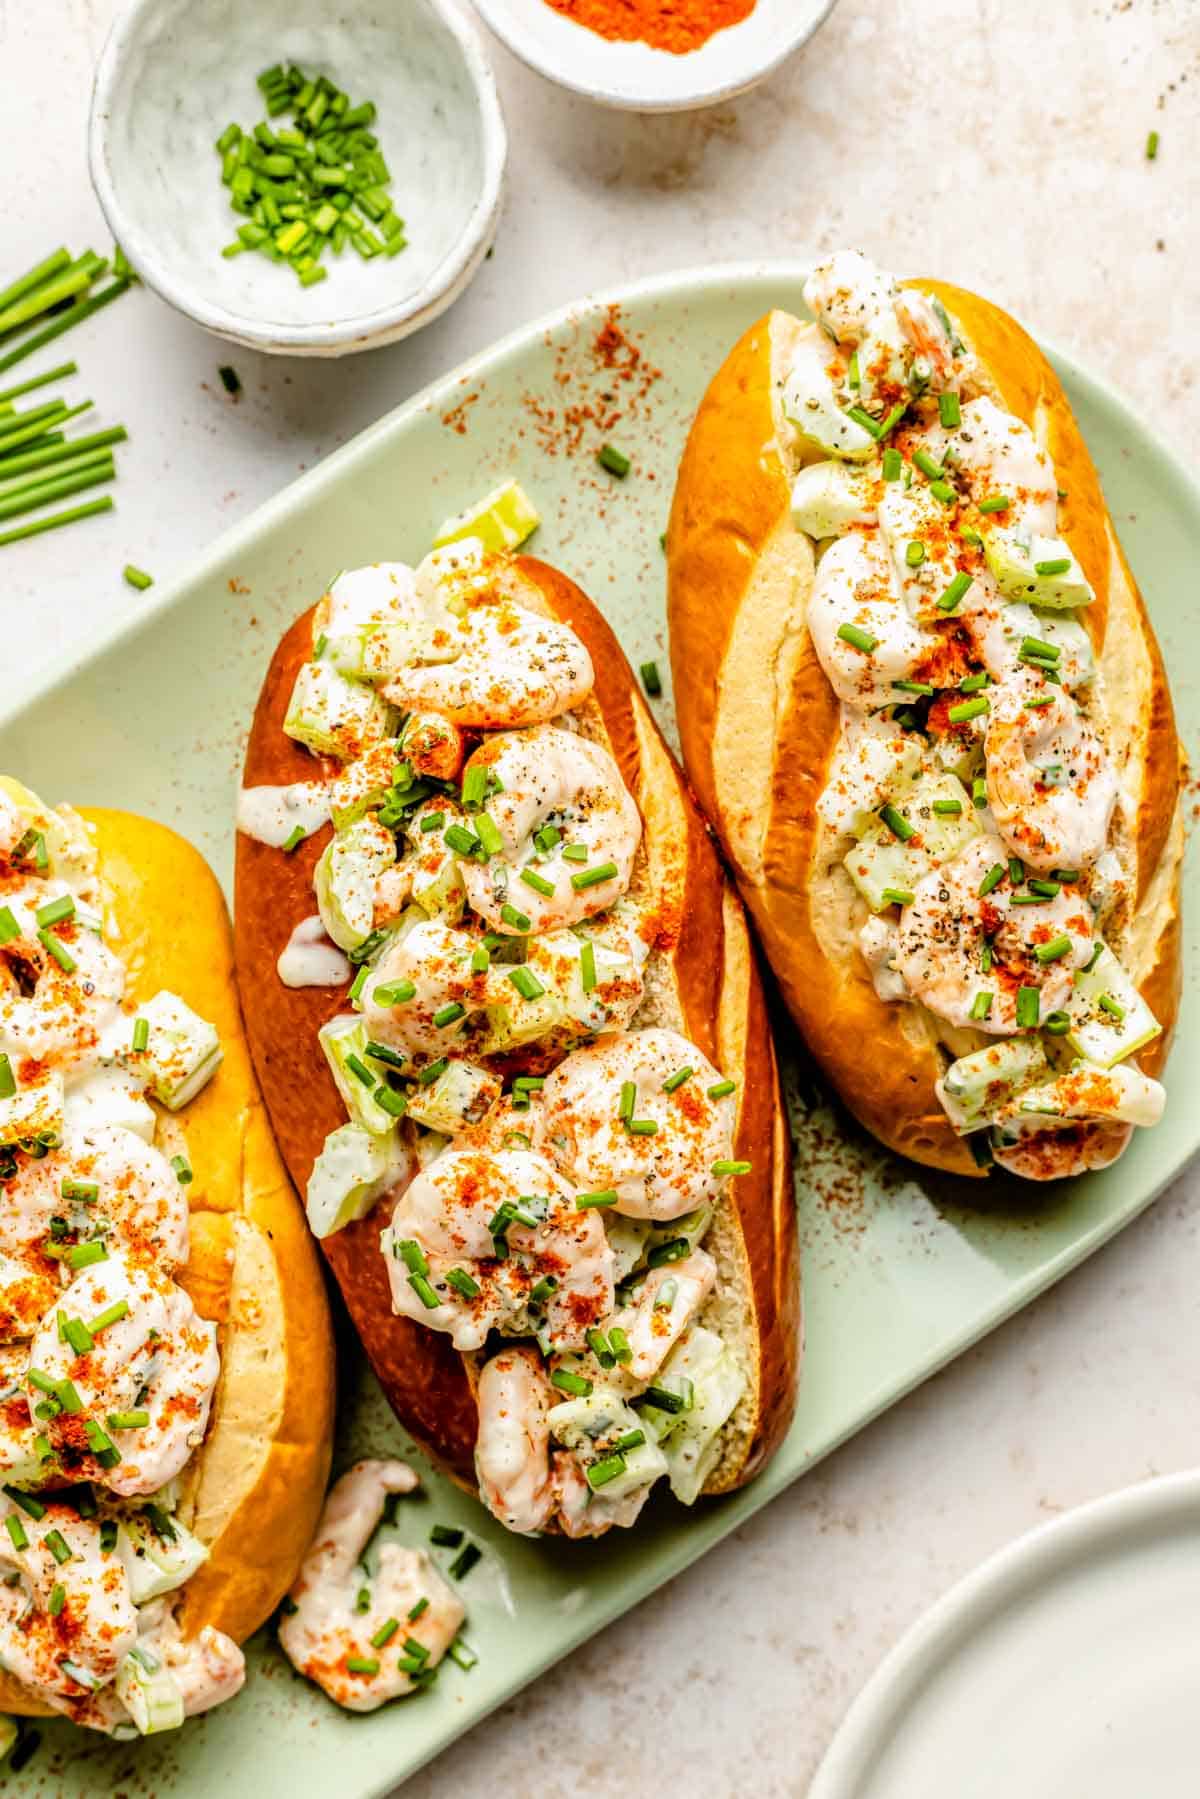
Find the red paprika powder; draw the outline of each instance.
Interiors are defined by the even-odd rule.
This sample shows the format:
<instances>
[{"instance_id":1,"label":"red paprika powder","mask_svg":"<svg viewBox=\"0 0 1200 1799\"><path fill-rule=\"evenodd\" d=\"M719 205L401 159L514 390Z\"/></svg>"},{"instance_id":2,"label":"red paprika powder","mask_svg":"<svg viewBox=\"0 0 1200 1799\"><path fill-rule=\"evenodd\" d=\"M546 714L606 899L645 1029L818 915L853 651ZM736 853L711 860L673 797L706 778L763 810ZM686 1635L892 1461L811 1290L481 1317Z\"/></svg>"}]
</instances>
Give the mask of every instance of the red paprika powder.
<instances>
[{"instance_id":1,"label":"red paprika powder","mask_svg":"<svg viewBox=\"0 0 1200 1799\"><path fill-rule=\"evenodd\" d=\"M720 30L743 21L753 10L757 0L546 0L559 13L609 40L642 42L652 47L680 55L694 51Z\"/></svg>"}]
</instances>

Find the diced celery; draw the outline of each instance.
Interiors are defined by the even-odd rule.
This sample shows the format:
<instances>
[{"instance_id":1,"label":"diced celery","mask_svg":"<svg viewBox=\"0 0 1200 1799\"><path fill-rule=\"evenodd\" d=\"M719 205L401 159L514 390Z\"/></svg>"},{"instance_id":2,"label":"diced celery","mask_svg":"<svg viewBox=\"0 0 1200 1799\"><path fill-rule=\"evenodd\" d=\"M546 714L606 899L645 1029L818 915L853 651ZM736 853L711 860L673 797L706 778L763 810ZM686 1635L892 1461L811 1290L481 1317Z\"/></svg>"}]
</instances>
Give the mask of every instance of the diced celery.
<instances>
[{"instance_id":1,"label":"diced celery","mask_svg":"<svg viewBox=\"0 0 1200 1799\"><path fill-rule=\"evenodd\" d=\"M383 1079L384 1071L378 1064L373 1064L367 1053L368 1033L365 1022L355 1015L338 1015L319 1028L318 1036L334 1079L352 1120L372 1135L386 1137L395 1129L395 1116L378 1103L374 1096L375 1089Z\"/></svg>"},{"instance_id":2,"label":"diced celery","mask_svg":"<svg viewBox=\"0 0 1200 1799\"><path fill-rule=\"evenodd\" d=\"M299 670L283 725L283 732L318 755L329 755L345 761L353 760L374 744L394 734L395 713L369 686L346 677L328 661L304 663Z\"/></svg>"},{"instance_id":3,"label":"diced celery","mask_svg":"<svg viewBox=\"0 0 1200 1799\"><path fill-rule=\"evenodd\" d=\"M1068 545L1061 539L1036 536L1027 537L1011 530L993 529L983 532L985 555L990 571L1006 598L1028 602L1040 608L1063 610L1089 604L1095 597L1094 592ZM1039 566L1046 568L1063 562L1068 565L1062 571L1038 573Z\"/></svg>"},{"instance_id":4,"label":"diced celery","mask_svg":"<svg viewBox=\"0 0 1200 1799\"><path fill-rule=\"evenodd\" d=\"M117 1552L126 1570L131 1596L135 1605L141 1605L183 1585L208 1559L209 1551L179 1520L171 1518L168 1531L160 1532L145 1511L134 1507L123 1513L118 1531Z\"/></svg>"},{"instance_id":5,"label":"diced celery","mask_svg":"<svg viewBox=\"0 0 1200 1799\"><path fill-rule=\"evenodd\" d=\"M314 885L320 917L329 936L342 950L357 950L374 928L374 901L376 881L396 862L396 839L370 815L334 835L319 858L314 873Z\"/></svg>"},{"instance_id":6,"label":"diced celery","mask_svg":"<svg viewBox=\"0 0 1200 1799\"><path fill-rule=\"evenodd\" d=\"M1160 1034L1162 1027L1125 969L1106 944L1090 968L1075 973L1073 993L1067 1008L1072 1022L1067 1039L1078 1054L1102 1067L1110 1067L1136 1052Z\"/></svg>"},{"instance_id":7,"label":"diced celery","mask_svg":"<svg viewBox=\"0 0 1200 1799\"><path fill-rule=\"evenodd\" d=\"M817 540L838 535L851 524L869 522L873 517L871 476L868 471L850 467L837 460L824 460L804 466L794 479L791 495L792 520L797 529Z\"/></svg>"},{"instance_id":8,"label":"diced celery","mask_svg":"<svg viewBox=\"0 0 1200 1799\"><path fill-rule=\"evenodd\" d=\"M498 1078L486 1070L466 1061L452 1061L428 1086L416 1086L409 1098L408 1115L418 1123L451 1136L483 1118L500 1096L501 1084Z\"/></svg>"},{"instance_id":9,"label":"diced celery","mask_svg":"<svg viewBox=\"0 0 1200 1799\"><path fill-rule=\"evenodd\" d=\"M184 1719L183 1697L173 1676L154 1652L144 1645L136 1645L123 1659L117 1671L114 1683L116 1694L143 1736L180 1728Z\"/></svg>"},{"instance_id":10,"label":"diced celery","mask_svg":"<svg viewBox=\"0 0 1200 1799\"><path fill-rule=\"evenodd\" d=\"M61 1140L64 1121L64 1083L61 1073L52 1071L36 1082L19 1086L11 1096L0 1100L0 1148L6 1148L46 1133L52 1133Z\"/></svg>"},{"instance_id":11,"label":"diced celery","mask_svg":"<svg viewBox=\"0 0 1200 1799\"><path fill-rule=\"evenodd\" d=\"M998 1113L1008 1106L1017 1091L1046 1072L1048 1065L1043 1046L1037 1037L1027 1036L999 1040L953 1062L936 1085L937 1095L955 1130L962 1135L986 1127Z\"/></svg>"},{"instance_id":12,"label":"diced celery","mask_svg":"<svg viewBox=\"0 0 1200 1799\"><path fill-rule=\"evenodd\" d=\"M395 1129L387 1136L371 1134L357 1124L349 1123L331 1131L315 1161L307 1184L306 1207L309 1226L318 1238L329 1236L353 1221L367 1214L380 1196L401 1179L410 1161Z\"/></svg>"},{"instance_id":13,"label":"diced celery","mask_svg":"<svg viewBox=\"0 0 1200 1799\"><path fill-rule=\"evenodd\" d=\"M138 1009L137 1018L145 1020L149 1028L146 1050L127 1054L127 1064L132 1072L146 1074L150 1091L170 1112L178 1111L188 1104L211 1079L224 1058L216 1027L199 1017L180 997L162 990Z\"/></svg>"}]
</instances>

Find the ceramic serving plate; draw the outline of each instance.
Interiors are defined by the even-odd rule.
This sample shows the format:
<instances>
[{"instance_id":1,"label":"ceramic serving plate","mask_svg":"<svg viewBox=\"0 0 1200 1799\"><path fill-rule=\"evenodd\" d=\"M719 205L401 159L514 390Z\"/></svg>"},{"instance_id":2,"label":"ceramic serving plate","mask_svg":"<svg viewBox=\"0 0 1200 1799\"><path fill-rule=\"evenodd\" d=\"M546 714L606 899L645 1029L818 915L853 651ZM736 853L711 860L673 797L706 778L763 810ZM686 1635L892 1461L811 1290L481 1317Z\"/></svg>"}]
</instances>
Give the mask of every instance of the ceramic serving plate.
<instances>
[{"instance_id":1,"label":"ceramic serving plate","mask_svg":"<svg viewBox=\"0 0 1200 1799\"><path fill-rule=\"evenodd\" d=\"M854 1703L809 1792L809 1799L909 1799L916 1794L952 1793L958 1799L1060 1799L1071 1793L1109 1799L1152 1793L1156 1799L1190 1799L1195 1792L1200 1730L1195 1697L1200 1679L1200 1645L1195 1626L1200 1600L1200 1472L1190 1471L1116 1492L1052 1522L1005 1548L951 1590L898 1643Z\"/></svg>"},{"instance_id":2,"label":"ceramic serving plate","mask_svg":"<svg viewBox=\"0 0 1200 1799\"><path fill-rule=\"evenodd\" d=\"M244 737L265 664L282 630L342 566L422 555L440 522L510 474L519 474L544 515L535 548L580 579L609 614L635 664L656 656L665 682L663 532L677 455L706 380L740 332L773 302L799 309L802 267L785 264L719 270L649 282L532 325L397 410L223 537L183 581L159 589L120 635L46 678L25 704L0 719L0 765L56 799L120 805L153 815L189 835L230 884L234 802ZM246 1694L175 1736L113 1747L54 1724L6 1792L26 1797L118 1790L130 1799L222 1791L278 1799L316 1791L354 1799L381 1794L577 1644L667 1580L863 1425L1074 1266L1146 1207L1200 1144L1200 1007L1189 979L1167 1081L1174 1103L1113 1170L1043 1192L1000 1182L969 1192L888 1158L815 1091L792 1032L779 1033L795 1113L808 1348L795 1427L769 1469L746 1493L684 1513L666 1501L633 1531L586 1544L517 1541L430 1472L424 1498L401 1506L397 1531L423 1543L433 1522L462 1526L486 1552L462 1587L478 1664L468 1673L448 1664L433 1691L365 1718L345 1716L290 1673L269 1640L254 1644ZM1199 660L1185 580L1200 536L1200 493L1115 395L1056 357L1165 647L1186 739L1200 717ZM339 1460L407 1448L354 1352L347 1351ZM1200 969L1196 871L1188 867L1189 968ZM617 482L594 462L604 441L633 458L629 478ZM670 727L669 692L657 707Z\"/></svg>"}]
</instances>

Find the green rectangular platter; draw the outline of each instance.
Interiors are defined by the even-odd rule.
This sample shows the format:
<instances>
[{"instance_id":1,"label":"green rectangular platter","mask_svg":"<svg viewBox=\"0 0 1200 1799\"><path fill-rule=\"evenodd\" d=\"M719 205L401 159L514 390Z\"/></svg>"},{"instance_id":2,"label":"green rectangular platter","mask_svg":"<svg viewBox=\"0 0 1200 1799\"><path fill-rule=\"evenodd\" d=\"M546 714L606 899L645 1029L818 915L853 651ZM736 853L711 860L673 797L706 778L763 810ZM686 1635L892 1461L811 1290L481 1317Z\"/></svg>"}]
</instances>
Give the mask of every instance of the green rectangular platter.
<instances>
[{"instance_id":1,"label":"green rectangular platter","mask_svg":"<svg viewBox=\"0 0 1200 1799\"><path fill-rule=\"evenodd\" d=\"M184 578L153 591L132 623L44 677L0 722L0 764L52 799L121 806L159 818L189 836L231 887L234 801L248 720L276 638L340 568L386 559L418 560L441 522L511 474L527 485L545 520L533 547L577 577L607 613L634 664L657 657L666 690L657 710L673 734L665 634L663 532L678 453L704 385L738 335L773 303L801 310L802 267L785 263L708 270L640 284L536 322L402 406L221 538ZM433 1691L366 1717L343 1715L288 1669L266 1631L251 1645L249 1685L239 1700L169 1737L116 1746L53 1722L26 1768L3 1783L13 1798L117 1791L131 1799L220 1792L275 1799L315 1793L353 1799L384 1793L544 1669L682 1569L836 1446L1075 1266L1150 1204L1200 1143L1198 1012L1189 975L1168 1077L1168 1114L1110 1171L1044 1191L998 1182L966 1195L869 1144L817 1088L787 1022L778 1031L796 1129L807 1345L795 1425L767 1472L744 1493L687 1512L664 1501L632 1532L581 1545L513 1539L421 1462L425 1496L404 1505L398 1534L423 1543L432 1521L460 1523L487 1551L462 1588L479 1665L467 1673L447 1664ZM1055 356L1166 650L1185 742L1195 726L1200 659L1186 598L1200 529L1200 493L1118 397L1060 356ZM338 1461L408 1449L354 1349L346 1346ZM596 467L595 450L608 440L634 459L623 483ZM1189 864L1185 910L1189 970L1195 969L1196 872ZM598 332L613 321L625 336L606 335L617 366L595 346Z\"/></svg>"}]
</instances>

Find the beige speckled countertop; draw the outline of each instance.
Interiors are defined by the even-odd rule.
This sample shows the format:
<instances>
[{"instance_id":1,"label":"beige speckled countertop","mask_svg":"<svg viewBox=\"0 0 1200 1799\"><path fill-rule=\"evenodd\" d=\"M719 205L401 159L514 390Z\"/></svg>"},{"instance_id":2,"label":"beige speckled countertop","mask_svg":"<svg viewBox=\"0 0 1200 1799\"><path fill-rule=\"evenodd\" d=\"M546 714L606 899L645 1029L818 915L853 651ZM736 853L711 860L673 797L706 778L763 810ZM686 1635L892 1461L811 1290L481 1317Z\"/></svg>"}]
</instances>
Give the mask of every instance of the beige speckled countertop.
<instances>
[{"instance_id":1,"label":"beige speckled countertop","mask_svg":"<svg viewBox=\"0 0 1200 1799\"><path fill-rule=\"evenodd\" d=\"M116 516L6 553L0 599L8 686L132 602L119 574L128 559L165 576L233 520L434 375L536 313L591 288L678 266L856 244L902 271L937 273L990 294L1120 387L1186 457L1200 452L1196 283L1200 268L1200 5L1182 0L843 0L815 41L760 91L706 114L646 119L591 110L494 53L512 135L511 183L496 252L462 302L414 341L336 366L285 364L236 353L248 394L232 414L215 379L219 347L147 295L104 314L78 349L107 372L98 396L131 427ZM1133 1479L1200 1461L1200 1183L1193 1172L1092 1262L825 1463L707 1559L545 1678L406 1786L406 1799L623 1799L670 1790L698 1799L801 1795L849 1700L902 1629L937 1595L993 1548L1046 1516ZM0 0L0 50L8 155L0 185L8 266L27 266L53 242L106 242L85 178L82 125L91 70L115 0ZM1148 130L1162 134L1157 162L1143 156Z\"/></svg>"}]
</instances>

